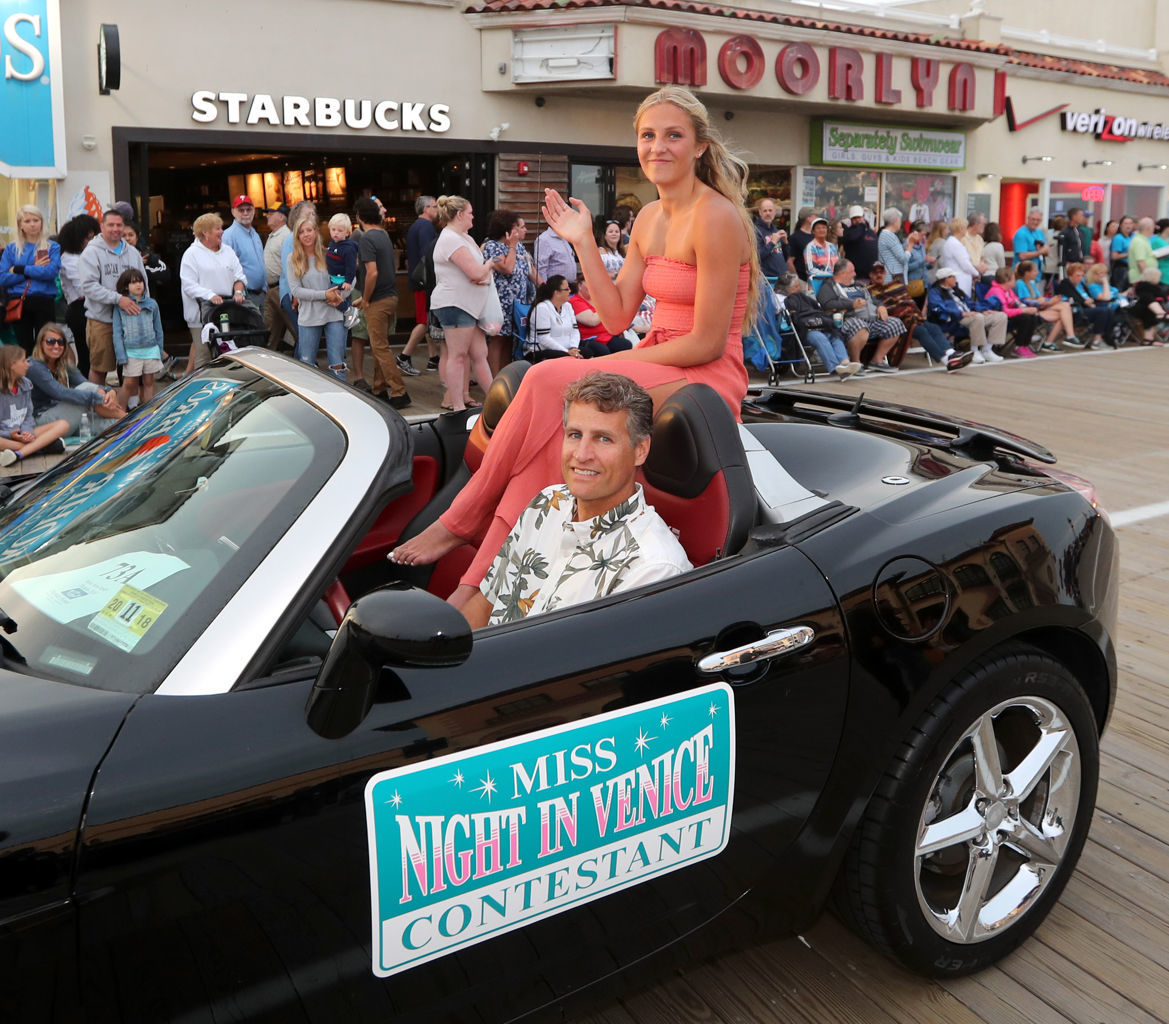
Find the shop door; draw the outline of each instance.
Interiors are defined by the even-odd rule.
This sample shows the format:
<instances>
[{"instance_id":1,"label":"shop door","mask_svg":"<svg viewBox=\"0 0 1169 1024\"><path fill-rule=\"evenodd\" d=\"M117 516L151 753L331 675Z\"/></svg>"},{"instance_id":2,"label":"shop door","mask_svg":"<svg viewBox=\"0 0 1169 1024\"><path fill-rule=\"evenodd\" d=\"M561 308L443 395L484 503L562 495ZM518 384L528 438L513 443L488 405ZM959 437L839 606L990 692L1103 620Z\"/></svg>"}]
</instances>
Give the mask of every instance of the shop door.
<instances>
[{"instance_id":1,"label":"shop door","mask_svg":"<svg viewBox=\"0 0 1169 1024\"><path fill-rule=\"evenodd\" d=\"M602 221L612 213L615 205L615 177L613 167L599 164L572 163L570 174L570 188L572 196L581 200L587 205L595 220L599 217Z\"/></svg>"},{"instance_id":2,"label":"shop door","mask_svg":"<svg viewBox=\"0 0 1169 1024\"><path fill-rule=\"evenodd\" d=\"M495 207L494 158L487 154L460 154L443 163L441 191L448 195L459 195L469 199L475 212L475 223L471 233L478 241L483 239L489 215Z\"/></svg>"}]
</instances>

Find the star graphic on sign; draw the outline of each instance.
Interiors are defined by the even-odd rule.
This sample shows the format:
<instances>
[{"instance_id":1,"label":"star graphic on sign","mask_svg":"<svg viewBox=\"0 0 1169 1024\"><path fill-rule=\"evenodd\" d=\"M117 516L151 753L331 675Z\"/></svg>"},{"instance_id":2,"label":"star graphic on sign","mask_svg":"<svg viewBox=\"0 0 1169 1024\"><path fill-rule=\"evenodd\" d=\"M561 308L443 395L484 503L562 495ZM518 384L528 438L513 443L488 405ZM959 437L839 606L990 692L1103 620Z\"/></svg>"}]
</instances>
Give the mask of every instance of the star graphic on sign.
<instances>
[{"instance_id":1,"label":"star graphic on sign","mask_svg":"<svg viewBox=\"0 0 1169 1024\"><path fill-rule=\"evenodd\" d=\"M489 802L491 797L497 790L496 782L492 778L488 770L485 780L481 780L481 785L472 791L478 792L487 797Z\"/></svg>"},{"instance_id":2,"label":"star graphic on sign","mask_svg":"<svg viewBox=\"0 0 1169 1024\"><path fill-rule=\"evenodd\" d=\"M638 752L643 752L648 747L649 743L654 737L647 736L643 729L639 729L638 735L635 741L635 746Z\"/></svg>"},{"instance_id":3,"label":"star graphic on sign","mask_svg":"<svg viewBox=\"0 0 1169 1024\"><path fill-rule=\"evenodd\" d=\"M711 718L715 717L720 709L717 706L713 701L709 707L708 712Z\"/></svg>"},{"instance_id":4,"label":"star graphic on sign","mask_svg":"<svg viewBox=\"0 0 1169 1024\"><path fill-rule=\"evenodd\" d=\"M664 729L667 727L672 720L667 714L663 713L660 719L660 727Z\"/></svg>"},{"instance_id":5,"label":"star graphic on sign","mask_svg":"<svg viewBox=\"0 0 1169 1024\"><path fill-rule=\"evenodd\" d=\"M395 791L389 801L390 805L396 808L400 807L403 801L399 792Z\"/></svg>"},{"instance_id":6,"label":"star graphic on sign","mask_svg":"<svg viewBox=\"0 0 1169 1024\"><path fill-rule=\"evenodd\" d=\"M461 788L465 780L461 770L456 770L455 774L450 781L456 786Z\"/></svg>"}]
</instances>

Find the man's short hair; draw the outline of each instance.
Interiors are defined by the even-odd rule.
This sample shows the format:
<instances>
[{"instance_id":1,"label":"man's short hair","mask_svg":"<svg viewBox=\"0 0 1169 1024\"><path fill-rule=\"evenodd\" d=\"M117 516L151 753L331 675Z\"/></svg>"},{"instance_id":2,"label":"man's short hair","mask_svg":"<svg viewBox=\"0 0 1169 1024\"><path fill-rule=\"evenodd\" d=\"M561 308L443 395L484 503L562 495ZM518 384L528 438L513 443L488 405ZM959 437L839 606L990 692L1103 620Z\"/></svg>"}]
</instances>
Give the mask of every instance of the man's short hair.
<instances>
[{"instance_id":1,"label":"man's short hair","mask_svg":"<svg viewBox=\"0 0 1169 1024\"><path fill-rule=\"evenodd\" d=\"M883 223L887 226L900 221L903 219L902 212L898 209L894 207L890 207L884 211L882 217Z\"/></svg>"},{"instance_id":2,"label":"man's short hair","mask_svg":"<svg viewBox=\"0 0 1169 1024\"><path fill-rule=\"evenodd\" d=\"M376 202L371 197L362 197L357 200L354 207L354 211L357 218L361 223L373 225L381 225L381 216Z\"/></svg>"},{"instance_id":3,"label":"man's short hair","mask_svg":"<svg viewBox=\"0 0 1169 1024\"><path fill-rule=\"evenodd\" d=\"M114 208L109 208L104 211L102 218L103 223L112 217L116 217L122 219L124 223L127 218L120 209Z\"/></svg>"},{"instance_id":4,"label":"man's short hair","mask_svg":"<svg viewBox=\"0 0 1169 1024\"><path fill-rule=\"evenodd\" d=\"M427 206L435 202L435 197L426 195L420 195L415 201L414 207L416 216L421 216Z\"/></svg>"},{"instance_id":5,"label":"man's short hair","mask_svg":"<svg viewBox=\"0 0 1169 1024\"><path fill-rule=\"evenodd\" d=\"M845 270L851 268L855 265L850 261L846 259L840 259L836 264L833 270L833 276L835 277Z\"/></svg>"},{"instance_id":6,"label":"man's short hair","mask_svg":"<svg viewBox=\"0 0 1169 1024\"><path fill-rule=\"evenodd\" d=\"M570 383L565 391L563 421L567 425L569 407L574 403L582 403L594 406L603 413L626 411L627 427L631 442L635 446L651 435L653 424L653 406L652 399L647 391L631 379L621 374L597 371L586 375Z\"/></svg>"},{"instance_id":7,"label":"man's short hair","mask_svg":"<svg viewBox=\"0 0 1169 1024\"><path fill-rule=\"evenodd\" d=\"M969 214L967 218L967 227L973 227L986 220L987 219L985 215L976 211Z\"/></svg>"},{"instance_id":8,"label":"man's short hair","mask_svg":"<svg viewBox=\"0 0 1169 1024\"><path fill-rule=\"evenodd\" d=\"M1068 218L1070 219L1078 213L1084 213L1083 208L1075 207L1071 207L1068 212Z\"/></svg>"}]
</instances>

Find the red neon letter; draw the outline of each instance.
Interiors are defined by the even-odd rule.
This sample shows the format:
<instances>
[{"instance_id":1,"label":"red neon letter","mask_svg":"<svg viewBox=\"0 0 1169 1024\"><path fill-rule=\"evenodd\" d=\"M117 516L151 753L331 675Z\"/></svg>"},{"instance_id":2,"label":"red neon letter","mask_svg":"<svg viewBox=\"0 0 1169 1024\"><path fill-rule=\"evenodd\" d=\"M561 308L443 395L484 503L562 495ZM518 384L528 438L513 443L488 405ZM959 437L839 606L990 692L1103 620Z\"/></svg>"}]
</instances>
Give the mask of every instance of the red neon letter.
<instances>
[{"instance_id":1,"label":"red neon letter","mask_svg":"<svg viewBox=\"0 0 1169 1024\"><path fill-rule=\"evenodd\" d=\"M954 65L949 76L948 85L948 106L950 110L964 111L973 109L975 105L975 75L973 67L967 63L960 63Z\"/></svg>"},{"instance_id":2,"label":"red neon letter","mask_svg":"<svg viewBox=\"0 0 1169 1024\"><path fill-rule=\"evenodd\" d=\"M820 64L816 53L810 45L805 43L793 43L784 47L777 56L776 65L776 76L779 83L786 92L795 95L804 95L818 84L820 73Z\"/></svg>"},{"instance_id":3,"label":"red neon letter","mask_svg":"<svg viewBox=\"0 0 1169 1024\"><path fill-rule=\"evenodd\" d=\"M660 84L673 84L697 86L704 86L707 82L705 41L700 33L694 30L673 28L662 31L655 40L655 80Z\"/></svg>"},{"instance_id":4,"label":"red neon letter","mask_svg":"<svg viewBox=\"0 0 1169 1024\"><path fill-rule=\"evenodd\" d=\"M902 96L901 90L890 87L893 57L889 54L879 53L876 57L875 102L883 104L896 104L901 102Z\"/></svg>"},{"instance_id":5,"label":"red neon letter","mask_svg":"<svg viewBox=\"0 0 1169 1024\"><path fill-rule=\"evenodd\" d=\"M939 62L935 59L914 57L911 63L911 81L915 90L917 107L922 108L932 106L933 100L933 94L939 78Z\"/></svg>"},{"instance_id":6,"label":"red neon letter","mask_svg":"<svg viewBox=\"0 0 1169 1024\"><path fill-rule=\"evenodd\" d=\"M718 66L721 77L727 85L740 90L753 88L761 80L764 69L764 57L762 49L756 40L747 36L740 35L727 40L720 49L718 59Z\"/></svg>"},{"instance_id":7,"label":"red neon letter","mask_svg":"<svg viewBox=\"0 0 1169 1024\"><path fill-rule=\"evenodd\" d=\"M863 60L860 53L854 49L843 47L831 47L829 51L829 98L834 99L842 99L852 101L862 101L864 97L862 78Z\"/></svg>"}]
</instances>

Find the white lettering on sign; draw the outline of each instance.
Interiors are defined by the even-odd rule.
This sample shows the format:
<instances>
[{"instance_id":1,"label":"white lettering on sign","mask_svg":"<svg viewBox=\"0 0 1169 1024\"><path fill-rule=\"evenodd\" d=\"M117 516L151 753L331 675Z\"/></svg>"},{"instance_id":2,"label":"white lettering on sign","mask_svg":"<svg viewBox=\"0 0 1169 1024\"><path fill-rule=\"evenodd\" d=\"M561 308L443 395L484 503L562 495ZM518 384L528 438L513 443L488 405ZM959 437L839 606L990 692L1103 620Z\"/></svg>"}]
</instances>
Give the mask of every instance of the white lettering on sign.
<instances>
[{"instance_id":1,"label":"white lettering on sign","mask_svg":"<svg viewBox=\"0 0 1169 1024\"><path fill-rule=\"evenodd\" d=\"M10 53L4 56L4 79L15 79L19 81L35 81L41 77L45 69L45 60L41 51L17 32L17 25L22 22L31 25L35 37L40 38L42 20L40 15L32 15L25 13L18 13L10 16L5 20L3 30L4 41L14 50L28 58L31 63L26 71L17 70Z\"/></svg>"},{"instance_id":2,"label":"white lettering on sign","mask_svg":"<svg viewBox=\"0 0 1169 1024\"><path fill-rule=\"evenodd\" d=\"M383 131L398 131L444 133L451 128L449 104L419 102L326 97L282 96L197 90L191 96L192 120L208 125L224 114L227 123L255 125L263 122L275 126L318 128L346 127L355 130L362 130L374 125Z\"/></svg>"},{"instance_id":3,"label":"white lettering on sign","mask_svg":"<svg viewBox=\"0 0 1169 1024\"><path fill-rule=\"evenodd\" d=\"M1169 124L1158 122L1140 121L1135 118L1109 114L1102 108L1097 108L1092 112L1063 111L1063 130L1081 134L1094 134L1099 140L1126 142L1136 138L1163 140L1169 139Z\"/></svg>"}]
</instances>

